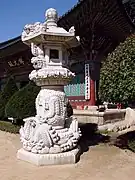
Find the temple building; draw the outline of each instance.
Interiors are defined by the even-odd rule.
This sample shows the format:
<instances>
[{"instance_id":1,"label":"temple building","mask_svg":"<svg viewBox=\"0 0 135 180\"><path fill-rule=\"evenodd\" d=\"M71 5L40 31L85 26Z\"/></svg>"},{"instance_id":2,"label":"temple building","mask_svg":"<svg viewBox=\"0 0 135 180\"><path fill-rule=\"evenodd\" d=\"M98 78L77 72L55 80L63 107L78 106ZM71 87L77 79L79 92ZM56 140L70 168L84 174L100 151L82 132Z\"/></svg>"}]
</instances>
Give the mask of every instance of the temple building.
<instances>
[{"instance_id":1,"label":"temple building","mask_svg":"<svg viewBox=\"0 0 135 180\"><path fill-rule=\"evenodd\" d=\"M131 0L80 0L74 7L65 14L59 18L58 22L58 26L65 28L67 30L74 26L76 32L76 36L80 36L80 44L75 48L69 49L70 56L69 65L71 71L75 72L76 76L75 77L70 84L65 87L65 91L71 103L74 108L84 108L84 106L94 106L98 98L98 88L100 76L100 69L102 60L106 58L107 54L113 51L120 42L122 42L130 35L135 32L135 1ZM1 90L6 80L10 76L14 77L18 86L21 88L28 83L28 75L33 68L30 62L32 55L29 47L24 44L21 40L21 36L15 38L2 43L0 43L0 86Z\"/></svg>"}]
</instances>

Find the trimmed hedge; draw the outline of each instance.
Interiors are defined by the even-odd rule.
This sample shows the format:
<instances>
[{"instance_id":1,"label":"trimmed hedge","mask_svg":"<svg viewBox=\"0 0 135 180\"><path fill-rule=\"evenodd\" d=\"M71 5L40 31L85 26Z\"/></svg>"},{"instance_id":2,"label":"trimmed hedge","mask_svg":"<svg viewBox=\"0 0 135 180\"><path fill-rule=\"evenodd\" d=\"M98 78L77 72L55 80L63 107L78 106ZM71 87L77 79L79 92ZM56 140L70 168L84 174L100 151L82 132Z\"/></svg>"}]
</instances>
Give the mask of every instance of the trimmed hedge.
<instances>
[{"instance_id":1,"label":"trimmed hedge","mask_svg":"<svg viewBox=\"0 0 135 180\"><path fill-rule=\"evenodd\" d=\"M5 131L11 133L18 134L20 129L20 126L14 125L12 123L4 121L0 121L0 129L1 131Z\"/></svg>"},{"instance_id":2,"label":"trimmed hedge","mask_svg":"<svg viewBox=\"0 0 135 180\"><path fill-rule=\"evenodd\" d=\"M135 102L135 35L132 36L127 38L124 43L120 43L120 44L112 53L108 55L107 59L103 62L100 75L100 79L99 98L103 101L101 102L108 101L106 102L121 103L127 105Z\"/></svg>"},{"instance_id":3,"label":"trimmed hedge","mask_svg":"<svg viewBox=\"0 0 135 180\"><path fill-rule=\"evenodd\" d=\"M8 79L8 80L4 88L0 94L0 118L2 119L6 118L5 111L5 107L7 103L13 94L17 91L18 91L18 89L15 82L13 78L12 78Z\"/></svg>"},{"instance_id":4,"label":"trimmed hedge","mask_svg":"<svg viewBox=\"0 0 135 180\"><path fill-rule=\"evenodd\" d=\"M38 93L40 89L40 88L35 85L34 83L30 82L29 83L29 84L24 87L14 94L10 99L7 104L5 109L5 113L7 117L11 117L16 118L21 120L25 118L30 116L34 116L36 111L35 108L35 100Z\"/></svg>"}]
</instances>

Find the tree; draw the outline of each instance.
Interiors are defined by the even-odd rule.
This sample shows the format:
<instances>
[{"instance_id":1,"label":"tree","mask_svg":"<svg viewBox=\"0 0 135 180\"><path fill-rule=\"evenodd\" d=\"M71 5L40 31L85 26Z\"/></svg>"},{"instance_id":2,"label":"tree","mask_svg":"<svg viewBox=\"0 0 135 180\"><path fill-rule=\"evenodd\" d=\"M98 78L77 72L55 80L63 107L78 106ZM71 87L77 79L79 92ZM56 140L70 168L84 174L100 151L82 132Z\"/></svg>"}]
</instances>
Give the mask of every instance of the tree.
<instances>
[{"instance_id":1,"label":"tree","mask_svg":"<svg viewBox=\"0 0 135 180\"><path fill-rule=\"evenodd\" d=\"M7 81L7 83L5 85L3 90L1 91L0 96L0 118L3 119L6 117L5 114L5 107L7 103L10 98L18 89L15 82L13 78L9 78Z\"/></svg>"},{"instance_id":2,"label":"tree","mask_svg":"<svg viewBox=\"0 0 135 180\"><path fill-rule=\"evenodd\" d=\"M19 119L23 119L30 116L34 116L36 114L35 105L35 100L38 93L40 89L40 88L35 85L34 83L30 82L29 83L29 84L24 87L14 94L10 99L7 104L5 110L5 115L6 113L7 117L11 117Z\"/></svg>"},{"instance_id":3,"label":"tree","mask_svg":"<svg viewBox=\"0 0 135 180\"><path fill-rule=\"evenodd\" d=\"M133 36L127 38L124 43L120 43L120 44L112 53L108 55L107 60L103 61L101 70L100 79L99 98L103 101L104 101L127 104L131 103L135 101L135 36L131 35Z\"/></svg>"}]
</instances>

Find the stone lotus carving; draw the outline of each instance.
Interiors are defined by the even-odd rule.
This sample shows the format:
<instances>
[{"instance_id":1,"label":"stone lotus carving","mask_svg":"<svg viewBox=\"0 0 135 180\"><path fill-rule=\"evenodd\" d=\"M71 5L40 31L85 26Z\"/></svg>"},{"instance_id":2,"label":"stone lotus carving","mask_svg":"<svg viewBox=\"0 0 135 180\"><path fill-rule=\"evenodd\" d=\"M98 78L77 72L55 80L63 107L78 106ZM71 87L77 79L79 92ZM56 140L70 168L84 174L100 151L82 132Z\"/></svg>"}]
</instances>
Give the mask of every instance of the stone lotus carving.
<instances>
[{"instance_id":1,"label":"stone lotus carving","mask_svg":"<svg viewBox=\"0 0 135 180\"><path fill-rule=\"evenodd\" d=\"M38 95L36 101L36 106L37 114L35 117L31 117L24 120L25 122L25 126L20 128L21 141L23 144L23 148L27 151L38 154L59 153L67 151L72 149L77 146L77 143L81 135L80 129L78 128L78 124L77 120L72 117L68 118L67 115L67 100L64 92L56 91L54 90L42 89Z\"/></svg>"},{"instance_id":2,"label":"stone lotus carving","mask_svg":"<svg viewBox=\"0 0 135 180\"><path fill-rule=\"evenodd\" d=\"M42 80L43 81L48 81L48 79L53 80L53 79L57 82L55 83L56 85L58 80L59 81L60 79L61 83L60 84L66 85L72 78L73 76L74 78L75 74L71 72L71 71L66 68L57 67L56 69L56 67L52 69L53 68L47 67L45 68L40 69L37 71L38 70L34 70L30 73L29 77L31 81L32 80L37 83ZM43 66L43 62L45 65L45 62L42 61L41 64L41 66ZM62 81L62 80L64 81L68 81L63 84ZM40 66L37 68L38 69ZM53 81L52 83L54 83Z\"/></svg>"}]
</instances>

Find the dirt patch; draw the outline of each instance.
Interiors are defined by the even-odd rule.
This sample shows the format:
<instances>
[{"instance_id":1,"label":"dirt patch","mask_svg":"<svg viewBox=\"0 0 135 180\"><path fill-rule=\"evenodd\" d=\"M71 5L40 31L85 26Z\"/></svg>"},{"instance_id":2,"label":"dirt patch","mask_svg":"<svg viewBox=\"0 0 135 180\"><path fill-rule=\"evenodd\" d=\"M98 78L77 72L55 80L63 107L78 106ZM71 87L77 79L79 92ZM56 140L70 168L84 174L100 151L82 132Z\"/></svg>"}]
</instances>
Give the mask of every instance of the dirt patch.
<instances>
[{"instance_id":1,"label":"dirt patch","mask_svg":"<svg viewBox=\"0 0 135 180\"><path fill-rule=\"evenodd\" d=\"M19 138L19 135L16 135L0 131L0 179L3 180L38 180L36 179L43 180L74 180L72 179L80 180L84 180L82 179L89 180L120 180L118 179L127 180L134 180L135 173L134 169L135 163L135 154L129 151L125 151L115 147L102 144L95 146L90 147L87 152L83 153L78 163L74 165L54 166L37 167L33 165L16 159L16 152L21 146Z\"/></svg>"}]
</instances>

